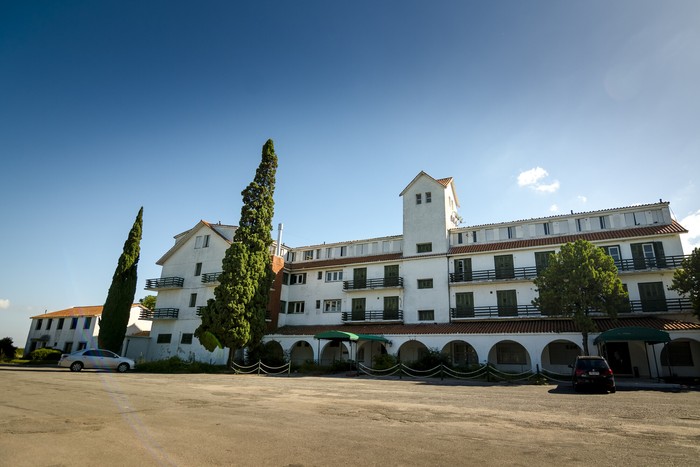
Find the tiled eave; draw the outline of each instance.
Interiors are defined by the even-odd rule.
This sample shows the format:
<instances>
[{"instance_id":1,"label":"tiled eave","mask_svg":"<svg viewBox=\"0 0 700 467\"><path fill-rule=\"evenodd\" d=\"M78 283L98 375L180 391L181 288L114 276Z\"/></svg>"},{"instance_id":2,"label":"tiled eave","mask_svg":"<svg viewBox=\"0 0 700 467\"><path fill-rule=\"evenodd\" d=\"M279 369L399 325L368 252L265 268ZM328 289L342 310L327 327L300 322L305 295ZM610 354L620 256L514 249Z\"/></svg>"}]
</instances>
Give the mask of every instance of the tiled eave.
<instances>
[{"instance_id":1,"label":"tiled eave","mask_svg":"<svg viewBox=\"0 0 700 467\"><path fill-rule=\"evenodd\" d=\"M85 306L83 307L76 307L38 315L30 317L33 319L47 319L71 317L96 316L101 316L102 312L103 306ZM142 305L133 303L131 308L138 307L142 307Z\"/></svg>"},{"instance_id":2,"label":"tiled eave","mask_svg":"<svg viewBox=\"0 0 700 467\"><path fill-rule=\"evenodd\" d=\"M314 269L341 266L349 264L356 264L389 261L396 261L402 259L403 257L401 253L393 253L391 254L378 255L372 256L346 257L334 259L309 261L294 263L286 263L285 268L291 271L299 271L309 269Z\"/></svg>"},{"instance_id":3,"label":"tiled eave","mask_svg":"<svg viewBox=\"0 0 700 467\"><path fill-rule=\"evenodd\" d=\"M284 326L269 334L287 336L312 336L324 331L341 330L358 334L393 335L409 335L488 334L498 335L564 333L575 333L579 332L572 320L564 318L554 319L541 319L507 320L478 320L456 323L414 324L337 325ZM643 327L666 331L700 331L700 324L652 317L625 317L616 319L606 318L600 318L594 319L599 332L621 327Z\"/></svg>"},{"instance_id":4,"label":"tiled eave","mask_svg":"<svg viewBox=\"0 0 700 467\"><path fill-rule=\"evenodd\" d=\"M449 254L454 255L502 250L506 250L565 244L579 239L583 239L592 242L597 242L620 239L663 235L667 235L687 233L688 231L675 221L670 224L657 225L615 230L609 230L541 237L537 238L486 243L479 243L462 246L452 247Z\"/></svg>"}]
</instances>

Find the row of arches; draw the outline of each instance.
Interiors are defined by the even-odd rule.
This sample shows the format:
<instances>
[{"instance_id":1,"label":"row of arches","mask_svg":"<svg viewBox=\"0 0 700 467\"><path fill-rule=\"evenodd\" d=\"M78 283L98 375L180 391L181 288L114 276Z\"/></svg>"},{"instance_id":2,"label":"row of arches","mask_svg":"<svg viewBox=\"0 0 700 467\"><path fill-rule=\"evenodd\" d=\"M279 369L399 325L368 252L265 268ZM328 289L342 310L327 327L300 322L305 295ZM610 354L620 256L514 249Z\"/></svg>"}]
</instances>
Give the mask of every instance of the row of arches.
<instances>
[{"instance_id":1,"label":"row of arches","mask_svg":"<svg viewBox=\"0 0 700 467\"><path fill-rule=\"evenodd\" d=\"M539 369L567 374L571 371L569 366L582 351L581 346L570 339L555 339L543 345L539 342L519 342L510 338L488 343L471 343L466 340L457 338L433 347L427 342L412 338L390 344L374 341L346 342L309 339L283 341L272 340L267 343L279 356L284 356L293 364L312 362L329 365L336 361L354 360L372 368L377 356L390 353L406 365L418 361L429 353L439 351L448 362L455 367L468 369L487 363L501 371L517 373ZM700 373L700 343L691 339L677 339L665 346L661 344L654 346L651 357L643 342L630 342L616 343L616 349L624 347L627 360L621 368L631 376L654 377L668 375L672 366L674 374L692 375ZM606 355L606 347L597 348L599 354ZM611 365L618 363L610 356Z\"/></svg>"}]
</instances>

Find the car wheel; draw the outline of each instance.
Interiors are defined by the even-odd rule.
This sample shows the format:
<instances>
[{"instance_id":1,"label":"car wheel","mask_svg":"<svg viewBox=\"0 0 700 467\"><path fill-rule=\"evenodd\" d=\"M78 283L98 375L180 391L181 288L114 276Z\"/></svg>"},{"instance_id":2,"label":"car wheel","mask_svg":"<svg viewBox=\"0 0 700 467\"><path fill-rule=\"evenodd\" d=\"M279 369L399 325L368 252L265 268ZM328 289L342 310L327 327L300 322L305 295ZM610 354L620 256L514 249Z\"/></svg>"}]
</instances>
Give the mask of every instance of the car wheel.
<instances>
[{"instance_id":1,"label":"car wheel","mask_svg":"<svg viewBox=\"0 0 700 467\"><path fill-rule=\"evenodd\" d=\"M612 394L616 392L616 388L614 387L610 389L610 393Z\"/></svg>"},{"instance_id":2,"label":"car wheel","mask_svg":"<svg viewBox=\"0 0 700 467\"><path fill-rule=\"evenodd\" d=\"M73 362L70 366L70 370L74 372L78 372L82 370L83 369L83 365L82 362L76 361L77 362Z\"/></svg>"},{"instance_id":3,"label":"car wheel","mask_svg":"<svg viewBox=\"0 0 700 467\"><path fill-rule=\"evenodd\" d=\"M129 369L129 364L124 362L124 363L119 364L117 368L117 371L122 373L128 371Z\"/></svg>"}]
</instances>

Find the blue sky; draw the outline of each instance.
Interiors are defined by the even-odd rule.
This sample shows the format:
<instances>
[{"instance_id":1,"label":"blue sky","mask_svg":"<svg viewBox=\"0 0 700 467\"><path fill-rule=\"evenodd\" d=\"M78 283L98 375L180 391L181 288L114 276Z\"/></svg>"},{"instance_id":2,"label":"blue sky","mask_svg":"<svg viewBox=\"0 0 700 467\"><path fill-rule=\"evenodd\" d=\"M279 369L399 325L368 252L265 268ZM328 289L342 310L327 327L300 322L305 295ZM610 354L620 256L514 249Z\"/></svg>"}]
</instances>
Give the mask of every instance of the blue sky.
<instances>
[{"instance_id":1,"label":"blue sky","mask_svg":"<svg viewBox=\"0 0 700 467\"><path fill-rule=\"evenodd\" d=\"M687 246L700 245L700 1L570 1L200 1L5 1L0 2L0 229L0 334L24 346L31 316L74 306L103 304L121 249L140 206L145 207L137 299L145 296L144 279L160 277L155 261L174 243L172 237L203 220L236 224L240 216L241 192L253 178L265 140L274 139L278 157L275 224L285 223L284 242L292 246L401 234L401 191L421 169L437 178L454 176L465 225L504 221L667 200L679 221L692 232L685 239Z\"/></svg>"}]
</instances>

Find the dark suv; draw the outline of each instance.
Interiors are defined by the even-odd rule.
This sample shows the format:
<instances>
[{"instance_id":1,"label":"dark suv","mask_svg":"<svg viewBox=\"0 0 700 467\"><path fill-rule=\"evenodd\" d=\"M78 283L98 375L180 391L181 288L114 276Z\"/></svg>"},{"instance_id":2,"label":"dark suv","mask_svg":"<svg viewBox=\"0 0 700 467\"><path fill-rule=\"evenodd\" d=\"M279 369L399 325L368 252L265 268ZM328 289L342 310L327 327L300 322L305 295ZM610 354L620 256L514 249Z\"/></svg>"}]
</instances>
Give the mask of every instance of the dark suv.
<instances>
[{"instance_id":1,"label":"dark suv","mask_svg":"<svg viewBox=\"0 0 700 467\"><path fill-rule=\"evenodd\" d=\"M616 392L615 382L612 370L605 359L600 356L579 356L572 367L573 369L572 381L574 390L578 392L585 387L593 389L600 389L614 393Z\"/></svg>"}]
</instances>

